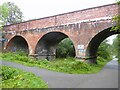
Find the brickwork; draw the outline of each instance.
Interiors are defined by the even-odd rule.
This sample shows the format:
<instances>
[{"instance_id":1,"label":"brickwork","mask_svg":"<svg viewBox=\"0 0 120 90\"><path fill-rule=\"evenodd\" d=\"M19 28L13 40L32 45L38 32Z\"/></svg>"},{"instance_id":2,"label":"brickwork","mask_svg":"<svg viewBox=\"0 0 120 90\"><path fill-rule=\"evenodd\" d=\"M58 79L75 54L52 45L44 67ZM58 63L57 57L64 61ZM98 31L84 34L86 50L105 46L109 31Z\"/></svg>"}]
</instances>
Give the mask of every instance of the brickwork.
<instances>
[{"instance_id":1,"label":"brickwork","mask_svg":"<svg viewBox=\"0 0 120 90\"><path fill-rule=\"evenodd\" d=\"M42 28L56 26L60 26L58 25L73 23L78 22L82 20L86 20L98 18L105 17L112 17L118 13L118 6L115 4L110 4L112 5L107 5L93 8L81 10L67 13L53 16L49 17L42 18L34 20L28 21L21 23L8 26L5 29L7 30L5 31L10 30L15 31L24 30L28 30L38 28Z\"/></svg>"},{"instance_id":2,"label":"brickwork","mask_svg":"<svg viewBox=\"0 0 120 90\"><path fill-rule=\"evenodd\" d=\"M107 5L93 8L76 11L58 15L52 16L34 20L27 21L20 23L6 26L4 29L6 31L5 38L8 39L8 42L5 42L4 49L6 49L9 44L9 43L13 37L18 36L24 37L22 38L25 39L28 44L29 54L31 55L35 54L37 44L43 37L43 41L41 45L48 44L48 48L53 48L54 45L54 49L50 49L54 51L52 52L55 53L55 51L56 45L60 42L57 42L57 38L59 40L61 40L60 36L61 37L63 36L62 40L64 37L69 37L73 42L75 48L76 56L77 57L83 58L87 56L92 56L91 54L87 54L91 52L87 51L90 45L89 45L92 39L98 34L106 29L110 28L115 25L115 21L114 23L111 19L114 15L118 14L118 6L115 4L109 4L111 5ZM44 38L45 34L48 38L49 39L45 39L47 41L45 42L49 42L52 38L53 43L53 47L50 43L45 43L44 41ZM53 33L51 32L56 32L60 34L50 34L54 36L47 36L48 33ZM108 36L115 34L117 33L110 33L112 34L108 34ZM49 49L48 51L50 52ZM41 47L43 47L42 45ZM97 47L96 48L97 50Z\"/></svg>"}]
</instances>

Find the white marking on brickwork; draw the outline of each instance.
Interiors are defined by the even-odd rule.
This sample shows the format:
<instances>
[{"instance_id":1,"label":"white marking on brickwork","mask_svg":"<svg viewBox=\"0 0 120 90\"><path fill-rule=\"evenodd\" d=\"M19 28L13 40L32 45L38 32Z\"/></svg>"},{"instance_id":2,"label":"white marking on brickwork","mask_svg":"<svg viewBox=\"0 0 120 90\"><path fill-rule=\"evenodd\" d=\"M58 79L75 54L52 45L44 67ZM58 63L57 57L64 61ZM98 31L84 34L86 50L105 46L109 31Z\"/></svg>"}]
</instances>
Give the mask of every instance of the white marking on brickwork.
<instances>
[{"instance_id":1,"label":"white marking on brickwork","mask_svg":"<svg viewBox=\"0 0 120 90\"><path fill-rule=\"evenodd\" d=\"M76 22L63 24L61 25L65 25L68 24L66 25L79 23L86 22L94 22L104 20L112 20L112 17L100 17L102 18L97 18L91 19L81 20Z\"/></svg>"},{"instance_id":2,"label":"white marking on brickwork","mask_svg":"<svg viewBox=\"0 0 120 90\"><path fill-rule=\"evenodd\" d=\"M67 23L59 25L60 26L64 25L63 26L65 25L68 26L71 24L75 24L79 23L79 29L80 27L80 23L87 22L95 22L105 20L112 20L112 17L100 17L102 18L98 18L90 19L82 20L75 22L71 23ZM8 31L5 33L11 34L15 34L15 31ZM33 29L37 29L35 30L39 32L42 31L38 29L34 27ZM52 30L52 28L46 27L47 28L49 28L49 30ZM24 32L26 30L23 30L19 32ZM28 29L28 31L29 31L29 30ZM44 28L45 28L45 27L44 27Z\"/></svg>"}]
</instances>

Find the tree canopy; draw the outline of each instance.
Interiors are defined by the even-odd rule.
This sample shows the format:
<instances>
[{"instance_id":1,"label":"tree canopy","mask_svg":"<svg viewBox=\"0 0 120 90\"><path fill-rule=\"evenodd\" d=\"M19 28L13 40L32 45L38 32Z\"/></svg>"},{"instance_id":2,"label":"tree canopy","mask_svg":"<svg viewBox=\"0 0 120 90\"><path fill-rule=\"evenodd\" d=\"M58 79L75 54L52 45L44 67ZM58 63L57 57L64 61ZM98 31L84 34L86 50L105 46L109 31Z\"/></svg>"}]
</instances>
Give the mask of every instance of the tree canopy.
<instances>
[{"instance_id":1,"label":"tree canopy","mask_svg":"<svg viewBox=\"0 0 120 90\"><path fill-rule=\"evenodd\" d=\"M20 22L23 20L23 15L21 11L20 10L17 5L16 5L12 2L5 2L7 3L3 3L0 7L0 24L3 25L8 25Z\"/></svg>"},{"instance_id":2,"label":"tree canopy","mask_svg":"<svg viewBox=\"0 0 120 90\"><path fill-rule=\"evenodd\" d=\"M119 56L120 52L120 37L119 33L115 39L114 39L112 47L113 51L113 55L115 55L118 59L120 63L120 54Z\"/></svg>"},{"instance_id":3,"label":"tree canopy","mask_svg":"<svg viewBox=\"0 0 120 90\"><path fill-rule=\"evenodd\" d=\"M62 40L59 44L57 48L56 55L57 58L62 58L71 57L75 57L75 50L74 46L72 42L69 38L65 38L67 39Z\"/></svg>"},{"instance_id":4,"label":"tree canopy","mask_svg":"<svg viewBox=\"0 0 120 90\"><path fill-rule=\"evenodd\" d=\"M111 54L112 49L111 51L111 45L107 43L109 41L105 40L100 44L100 45L98 49L97 55L100 57L101 57L106 60L110 60L111 58L111 56L112 52Z\"/></svg>"},{"instance_id":5,"label":"tree canopy","mask_svg":"<svg viewBox=\"0 0 120 90\"><path fill-rule=\"evenodd\" d=\"M120 0L117 0L117 3L116 3L118 6L118 15L114 16L113 19L116 23L116 26L113 27L112 30L120 32Z\"/></svg>"}]
</instances>

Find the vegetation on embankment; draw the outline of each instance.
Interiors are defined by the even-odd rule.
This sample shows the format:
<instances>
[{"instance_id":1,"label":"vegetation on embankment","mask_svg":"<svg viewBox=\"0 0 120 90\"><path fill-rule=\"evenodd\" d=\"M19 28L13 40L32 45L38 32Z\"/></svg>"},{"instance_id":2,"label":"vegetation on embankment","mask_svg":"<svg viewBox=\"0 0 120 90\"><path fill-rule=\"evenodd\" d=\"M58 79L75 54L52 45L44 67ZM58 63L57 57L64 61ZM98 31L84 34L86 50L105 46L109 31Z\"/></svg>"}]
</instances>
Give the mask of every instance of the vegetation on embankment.
<instances>
[{"instance_id":1,"label":"vegetation on embankment","mask_svg":"<svg viewBox=\"0 0 120 90\"><path fill-rule=\"evenodd\" d=\"M61 72L73 74L77 74L90 73L96 73L100 71L108 61L109 60L106 60L100 57L98 57L98 64L91 64L84 62L81 61L74 58L67 58L57 59L52 61L44 60L36 60L30 57L26 56L26 54L22 52L15 53L9 52L11 53L6 53L0 54L0 56L1 56L3 60L8 60L14 62L20 63L28 66L37 66L41 68L44 68L50 70Z\"/></svg>"},{"instance_id":2,"label":"vegetation on embankment","mask_svg":"<svg viewBox=\"0 0 120 90\"><path fill-rule=\"evenodd\" d=\"M113 41L112 50L113 51L112 55L114 55L117 59L118 57L118 62L120 65L120 35L119 33Z\"/></svg>"},{"instance_id":3,"label":"vegetation on embankment","mask_svg":"<svg viewBox=\"0 0 120 90\"><path fill-rule=\"evenodd\" d=\"M24 72L21 70L6 66L1 66L0 69L1 69L0 74L2 78L0 78L1 80L0 84L0 88L48 88L47 84L39 77L37 77L33 74L32 73Z\"/></svg>"}]
</instances>

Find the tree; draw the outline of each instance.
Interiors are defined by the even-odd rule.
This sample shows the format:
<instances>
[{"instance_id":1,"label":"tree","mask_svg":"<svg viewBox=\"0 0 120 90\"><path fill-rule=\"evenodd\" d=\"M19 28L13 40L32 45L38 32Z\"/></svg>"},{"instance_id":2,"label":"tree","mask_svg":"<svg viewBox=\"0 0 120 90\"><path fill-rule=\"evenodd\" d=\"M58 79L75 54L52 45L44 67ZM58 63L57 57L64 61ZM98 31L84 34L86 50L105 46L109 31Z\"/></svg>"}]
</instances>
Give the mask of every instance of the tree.
<instances>
[{"instance_id":1,"label":"tree","mask_svg":"<svg viewBox=\"0 0 120 90\"><path fill-rule=\"evenodd\" d=\"M118 59L120 63L120 55L117 54L120 54L120 35L116 35L118 36L114 39L113 44L113 48L112 46L113 52L113 53Z\"/></svg>"},{"instance_id":2,"label":"tree","mask_svg":"<svg viewBox=\"0 0 120 90\"><path fill-rule=\"evenodd\" d=\"M107 40L104 40L100 45L98 49L97 55L100 57L101 57L106 60L109 60L110 59L111 51L111 45L107 43Z\"/></svg>"},{"instance_id":3,"label":"tree","mask_svg":"<svg viewBox=\"0 0 120 90\"><path fill-rule=\"evenodd\" d=\"M113 41L112 47L113 55L116 56L117 56L118 52L118 35Z\"/></svg>"},{"instance_id":4,"label":"tree","mask_svg":"<svg viewBox=\"0 0 120 90\"><path fill-rule=\"evenodd\" d=\"M118 6L118 15L114 16L113 19L116 23L116 26L112 27L112 30L120 32L120 0L117 0L117 3L116 3Z\"/></svg>"},{"instance_id":5,"label":"tree","mask_svg":"<svg viewBox=\"0 0 120 90\"><path fill-rule=\"evenodd\" d=\"M120 32L120 0L117 0L118 10L118 15L114 16L113 19L115 22L116 20L116 26L112 27L112 31L115 31ZM119 34L117 38L115 42L114 40L114 43L117 42L116 46L118 47L118 60L120 64L120 36Z\"/></svg>"},{"instance_id":6,"label":"tree","mask_svg":"<svg viewBox=\"0 0 120 90\"><path fill-rule=\"evenodd\" d=\"M18 7L18 5L17 7L14 3L10 2L6 2L8 3L3 3L0 7L0 24L3 25L7 25L21 22L23 19L22 20L23 16L22 13Z\"/></svg>"},{"instance_id":7,"label":"tree","mask_svg":"<svg viewBox=\"0 0 120 90\"><path fill-rule=\"evenodd\" d=\"M62 40L59 44L56 51L56 57L59 58L73 57L75 56L75 51L74 46L72 42L69 38L65 38L67 39Z\"/></svg>"},{"instance_id":8,"label":"tree","mask_svg":"<svg viewBox=\"0 0 120 90\"><path fill-rule=\"evenodd\" d=\"M20 22L24 19L22 19L23 17L22 12L20 10L15 4L11 2L6 2L8 3L2 3L4 4L0 5L0 51L3 49L4 41L5 40L4 37L3 29L2 29L4 25L8 25Z\"/></svg>"}]
</instances>

